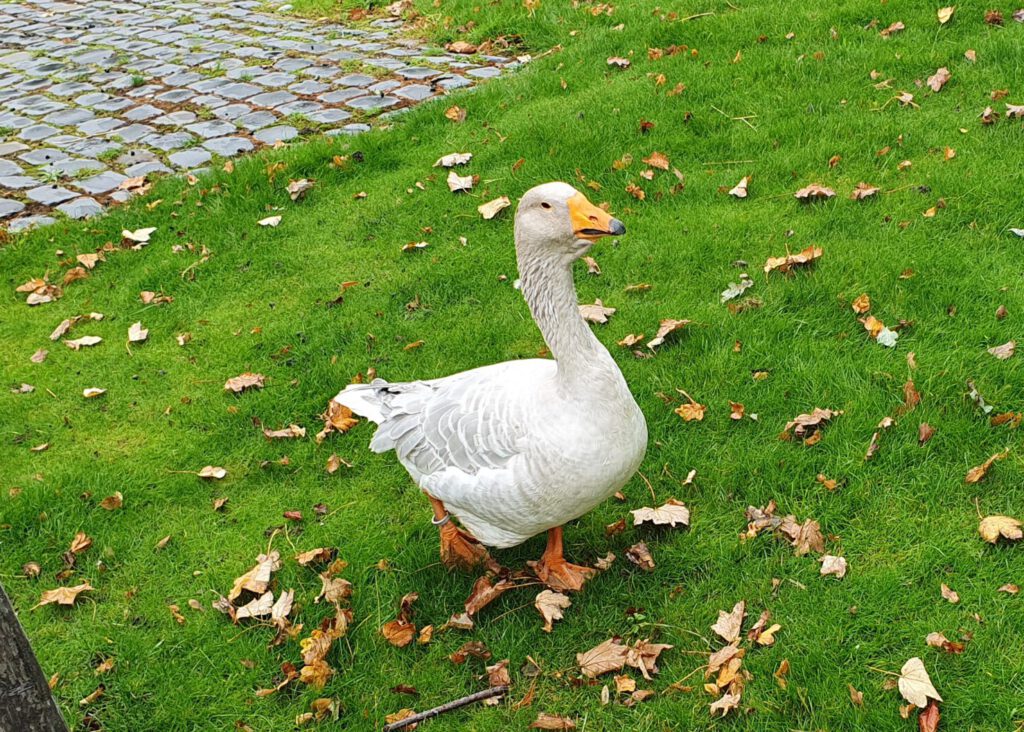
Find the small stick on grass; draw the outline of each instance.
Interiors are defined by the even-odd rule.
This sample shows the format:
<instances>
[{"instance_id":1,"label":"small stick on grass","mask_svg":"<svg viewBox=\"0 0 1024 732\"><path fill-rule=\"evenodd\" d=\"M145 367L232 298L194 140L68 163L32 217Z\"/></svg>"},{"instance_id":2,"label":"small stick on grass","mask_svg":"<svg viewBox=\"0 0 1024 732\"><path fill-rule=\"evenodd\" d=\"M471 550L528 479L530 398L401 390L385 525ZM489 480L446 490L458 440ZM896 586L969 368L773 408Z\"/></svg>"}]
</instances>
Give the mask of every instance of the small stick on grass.
<instances>
[{"instance_id":1,"label":"small stick on grass","mask_svg":"<svg viewBox=\"0 0 1024 732\"><path fill-rule=\"evenodd\" d=\"M509 685L499 685L452 701L387 725L383 728L383 732L393 732L397 730L404 729L414 724L479 701L506 694L509 689Z\"/></svg>"}]
</instances>

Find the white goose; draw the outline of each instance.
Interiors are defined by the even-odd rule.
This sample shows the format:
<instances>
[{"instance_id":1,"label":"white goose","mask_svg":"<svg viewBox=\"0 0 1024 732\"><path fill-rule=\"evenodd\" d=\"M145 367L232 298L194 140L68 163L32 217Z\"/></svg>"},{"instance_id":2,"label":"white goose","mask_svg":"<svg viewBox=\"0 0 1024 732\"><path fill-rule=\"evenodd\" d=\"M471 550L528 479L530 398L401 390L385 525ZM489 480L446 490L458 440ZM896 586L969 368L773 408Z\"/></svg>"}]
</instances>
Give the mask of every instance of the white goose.
<instances>
[{"instance_id":1,"label":"white goose","mask_svg":"<svg viewBox=\"0 0 1024 732\"><path fill-rule=\"evenodd\" d=\"M571 267L601 236L625 234L624 226L567 183L554 182L533 187L521 198L515 218L515 241L522 294L554 358L507 361L427 381L349 385L334 400L379 425L369 446L375 453L395 449L399 460L433 504L434 522L441 530L441 556L447 565L471 565L487 556L480 544L498 548L513 547L542 532L548 531L547 549L533 568L541 580L558 589L578 590L594 570L567 563L562 552L562 525L585 514L622 487L638 467L646 451L647 424L615 362L580 315ZM467 534L451 524L449 510L473 534Z\"/></svg>"}]
</instances>

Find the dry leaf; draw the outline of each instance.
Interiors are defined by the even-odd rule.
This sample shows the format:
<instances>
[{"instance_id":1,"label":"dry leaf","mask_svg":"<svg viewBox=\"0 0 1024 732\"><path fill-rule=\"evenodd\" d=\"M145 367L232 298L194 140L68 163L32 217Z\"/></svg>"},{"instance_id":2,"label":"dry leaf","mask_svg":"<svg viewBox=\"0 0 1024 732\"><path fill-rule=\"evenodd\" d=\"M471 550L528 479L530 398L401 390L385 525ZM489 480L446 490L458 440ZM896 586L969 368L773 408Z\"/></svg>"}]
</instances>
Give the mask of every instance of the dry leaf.
<instances>
[{"instance_id":1,"label":"dry leaf","mask_svg":"<svg viewBox=\"0 0 1024 732\"><path fill-rule=\"evenodd\" d=\"M925 639L927 645L940 649L947 653L956 654L962 653L965 647L964 644L950 641L941 633L934 632L928 634Z\"/></svg>"},{"instance_id":2,"label":"dry leaf","mask_svg":"<svg viewBox=\"0 0 1024 732\"><path fill-rule=\"evenodd\" d=\"M86 581L78 585L71 587L61 587L43 592L39 602L35 607L39 607L45 605L55 603L63 605L74 605L80 593L95 589Z\"/></svg>"},{"instance_id":3,"label":"dry leaf","mask_svg":"<svg viewBox=\"0 0 1024 732\"><path fill-rule=\"evenodd\" d=\"M905 29L905 26L902 22L898 21L893 23L886 28L880 31L879 34L884 38L888 38L897 33Z\"/></svg>"},{"instance_id":4,"label":"dry leaf","mask_svg":"<svg viewBox=\"0 0 1024 732\"><path fill-rule=\"evenodd\" d=\"M664 343L669 334L681 330L692 322L689 320L664 319L660 321L658 330L654 338L646 344L652 350Z\"/></svg>"},{"instance_id":5,"label":"dry leaf","mask_svg":"<svg viewBox=\"0 0 1024 732\"><path fill-rule=\"evenodd\" d=\"M689 527L690 510L682 503L673 498L669 498L664 505L657 508L644 507L640 509L632 510L634 527L648 521L656 525L670 525L674 527L678 523L683 526Z\"/></svg>"},{"instance_id":6,"label":"dry leaf","mask_svg":"<svg viewBox=\"0 0 1024 732\"><path fill-rule=\"evenodd\" d=\"M879 192L880 188L865 182L859 182L850 195L851 200L859 201L874 196Z\"/></svg>"},{"instance_id":7,"label":"dry leaf","mask_svg":"<svg viewBox=\"0 0 1024 732\"><path fill-rule=\"evenodd\" d=\"M669 159L662 153L654 151L648 157L641 159L644 163L650 166L664 171L668 171L670 167Z\"/></svg>"},{"instance_id":8,"label":"dry leaf","mask_svg":"<svg viewBox=\"0 0 1024 732\"><path fill-rule=\"evenodd\" d=\"M603 324L608 322L608 317L615 313L617 309L605 307L600 299L596 299L593 304L583 304L579 305L579 310L584 320L593 323Z\"/></svg>"},{"instance_id":9,"label":"dry leaf","mask_svg":"<svg viewBox=\"0 0 1024 732\"><path fill-rule=\"evenodd\" d=\"M462 123L466 118L467 113L466 110L456 105L449 108L445 111L444 116L453 123Z\"/></svg>"},{"instance_id":10,"label":"dry leaf","mask_svg":"<svg viewBox=\"0 0 1024 732\"><path fill-rule=\"evenodd\" d=\"M754 281L745 273L741 273L739 283L729 283L727 289L720 294L720 303L723 304L743 294L748 289L754 285Z\"/></svg>"},{"instance_id":11,"label":"dry leaf","mask_svg":"<svg viewBox=\"0 0 1024 732\"><path fill-rule=\"evenodd\" d=\"M235 579L234 585L228 596L228 600L233 601L240 596L243 591L249 591L258 595L266 592L270 581L272 572L281 568L279 552L275 550L267 554L261 554L257 557L256 565L247 572Z\"/></svg>"},{"instance_id":12,"label":"dry leaf","mask_svg":"<svg viewBox=\"0 0 1024 732\"><path fill-rule=\"evenodd\" d=\"M582 674L590 679L610 671L617 671L624 668L629 648L616 638L612 638L602 643L585 653L577 654L576 658Z\"/></svg>"},{"instance_id":13,"label":"dry leaf","mask_svg":"<svg viewBox=\"0 0 1024 732\"><path fill-rule=\"evenodd\" d=\"M782 273L788 273L795 267L813 263L823 255L823 249L819 247L810 246L796 254L788 254L782 257L770 257L766 262L763 269L766 275L776 270Z\"/></svg>"},{"instance_id":14,"label":"dry leaf","mask_svg":"<svg viewBox=\"0 0 1024 732\"><path fill-rule=\"evenodd\" d=\"M257 222L258 225L266 227L277 227L282 219L282 215L274 215L262 219Z\"/></svg>"},{"instance_id":15,"label":"dry leaf","mask_svg":"<svg viewBox=\"0 0 1024 732\"><path fill-rule=\"evenodd\" d=\"M137 343L142 342L148 339L149 331L142 326L141 322L136 322L130 326L128 333L129 342Z\"/></svg>"},{"instance_id":16,"label":"dry leaf","mask_svg":"<svg viewBox=\"0 0 1024 732\"><path fill-rule=\"evenodd\" d=\"M655 563L651 554L647 546L644 542L638 542L627 549L625 553L628 560L635 564L641 569L648 572L654 571L655 567Z\"/></svg>"},{"instance_id":17,"label":"dry leaf","mask_svg":"<svg viewBox=\"0 0 1024 732\"><path fill-rule=\"evenodd\" d=\"M572 730L576 729L576 725L575 721L569 718L544 712L540 712L537 718L530 726L531 729L551 730Z\"/></svg>"},{"instance_id":18,"label":"dry leaf","mask_svg":"<svg viewBox=\"0 0 1024 732\"><path fill-rule=\"evenodd\" d=\"M745 606L745 601L740 601L733 606L732 612L719 611L718 621L710 628L728 643L731 644L739 640L742 628L743 619L746 615Z\"/></svg>"},{"instance_id":19,"label":"dry leaf","mask_svg":"<svg viewBox=\"0 0 1024 732\"><path fill-rule=\"evenodd\" d=\"M994 544L1003 539L1010 541L1020 541L1024 536L1024 523L1012 517L999 515L992 515L981 519L979 526L979 533L985 541Z\"/></svg>"},{"instance_id":20,"label":"dry leaf","mask_svg":"<svg viewBox=\"0 0 1024 732\"><path fill-rule=\"evenodd\" d=\"M920 658L915 657L908 660L901 669L898 685L901 695L909 702L920 708L924 708L930 699L942 701L941 697L935 689Z\"/></svg>"},{"instance_id":21,"label":"dry leaf","mask_svg":"<svg viewBox=\"0 0 1024 732\"><path fill-rule=\"evenodd\" d=\"M105 394L107 390L102 388L91 387L83 390L83 397L88 398L95 398Z\"/></svg>"},{"instance_id":22,"label":"dry leaf","mask_svg":"<svg viewBox=\"0 0 1024 732\"><path fill-rule=\"evenodd\" d=\"M737 198L742 199L747 198L748 192L749 176L744 176L733 188L728 191L728 194Z\"/></svg>"},{"instance_id":23,"label":"dry leaf","mask_svg":"<svg viewBox=\"0 0 1024 732\"><path fill-rule=\"evenodd\" d=\"M834 190L828 187L813 183L795 192L794 197L806 203L816 200L825 200L833 197L836 195Z\"/></svg>"},{"instance_id":24,"label":"dry leaf","mask_svg":"<svg viewBox=\"0 0 1024 732\"><path fill-rule=\"evenodd\" d=\"M473 157L472 153L467 152L465 153L453 153L445 155L440 158L434 163L433 167L438 167L451 168L455 166L468 164Z\"/></svg>"},{"instance_id":25,"label":"dry leaf","mask_svg":"<svg viewBox=\"0 0 1024 732\"><path fill-rule=\"evenodd\" d=\"M779 687L784 690L788 685L786 678L790 670L790 664L788 660L784 658L780 663L777 669L773 675L774 676Z\"/></svg>"},{"instance_id":26,"label":"dry leaf","mask_svg":"<svg viewBox=\"0 0 1024 732\"><path fill-rule=\"evenodd\" d=\"M684 394L690 402L681 404L674 412L680 416L686 422L695 421L702 421L706 411L706 405L701 404Z\"/></svg>"},{"instance_id":27,"label":"dry leaf","mask_svg":"<svg viewBox=\"0 0 1024 732\"><path fill-rule=\"evenodd\" d=\"M452 53L459 54L472 54L477 52L479 46L468 42L460 40L445 44L445 49Z\"/></svg>"},{"instance_id":28,"label":"dry leaf","mask_svg":"<svg viewBox=\"0 0 1024 732\"><path fill-rule=\"evenodd\" d=\"M467 192L471 191L474 185L474 176L460 176L453 170L447 175L447 184L451 192L455 193L460 192Z\"/></svg>"},{"instance_id":29,"label":"dry leaf","mask_svg":"<svg viewBox=\"0 0 1024 732\"><path fill-rule=\"evenodd\" d=\"M613 57L608 57L606 62L610 66L618 68L625 69L629 67L631 63L628 59L621 57Z\"/></svg>"},{"instance_id":30,"label":"dry leaf","mask_svg":"<svg viewBox=\"0 0 1024 732\"><path fill-rule=\"evenodd\" d=\"M996 461L1001 460L1007 457L1009 453L1008 448L1002 452L993 455L982 464L974 467L969 470L965 477L965 482L969 484L974 484L979 482L984 478L991 467Z\"/></svg>"},{"instance_id":31,"label":"dry leaf","mask_svg":"<svg viewBox=\"0 0 1024 732\"><path fill-rule=\"evenodd\" d=\"M951 74L948 68L942 67L937 70L935 74L931 76L927 79L927 84L934 92L938 93L951 78Z\"/></svg>"},{"instance_id":32,"label":"dry leaf","mask_svg":"<svg viewBox=\"0 0 1024 732\"><path fill-rule=\"evenodd\" d=\"M955 10L955 6L946 6L948 7L943 7L937 10L937 14L938 22L943 25L949 22L953 17Z\"/></svg>"},{"instance_id":33,"label":"dry leaf","mask_svg":"<svg viewBox=\"0 0 1024 732\"><path fill-rule=\"evenodd\" d=\"M502 196L477 207L478 211L485 220L492 220L498 213L511 205L510 199L506 196Z\"/></svg>"},{"instance_id":34,"label":"dry leaf","mask_svg":"<svg viewBox=\"0 0 1024 732\"><path fill-rule=\"evenodd\" d=\"M96 336L84 336L77 339L63 341L65 345L75 351L79 350L83 347L90 347L102 342L103 338Z\"/></svg>"},{"instance_id":35,"label":"dry leaf","mask_svg":"<svg viewBox=\"0 0 1024 732\"><path fill-rule=\"evenodd\" d=\"M919 445L923 445L931 439L935 435L935 430L927 423L921 423L919 426L919 430L918 437Z\"/></svg>"},{"instance_id":36,"label":"dry leaf","mask_svg":"<svg viewBox=\"0 0 1024 732\"><path fill-rule=\"evenodd\" d=\"M740 693L727 692L719 699L710 705L710 713L713 718L717 712L721 712L721 716L725 717L730 711L738 708L741 698Z\"/></svg>"},{"instance_id":37,"label":"dry leaf","mask_svg":"<svg viewBox=\"0 0 1024 732\"><path fill-rule=\"evenodd\" d=\"M863 693L857 690L852 684L848 684L848 689L851 702L854 706L861 707L863 706Z\"/></svg>"},{"instance_id":38,"label":"dry leaf","mask_svg":"<svg viewBox=\"0 0 1024 732\"><path fill-rule=\"evenodd\" d=\"M213 479L220 480L227 476L227 472L224 468L210 465L204 467L197 473L198 477L206 479Z\"/></svg>"},{"instance_id":39,"label":"dry leaf","mask_svg":"<svg viewBox=\"0 0 1024 732\"><path fill-rule=\"evenodd\" d=\"M1016 343L1015 340L1011 340L1003 344L987 349L988 353L1000 360L1006 360L1010 358L1014 355Z\"/></svg>"},{"instance_id":40,"label":"dry leaf","mask_svg":"<svg viewBox=\"0 0 1024 732\"><path fill-rule=\"evenodd\" d=\"M291 200L296 201L304 195L306 191L313 187L316 181L303 178L304 179L291 180L286 187L286 190L289 194Z\"/></svg>"},{"instance_id":41,"label":"dry leaf","mask_svg":"<svg viewBox=\"0 0 1024 732\"><path fill-rule=\"evenodd\" d=\"M781 438L787 440L795 437L806 442L826 423L834 417L843 415L843 411L827 409L815 408L812 413L799 415L785 425Z\"/></svg>"},{"instance_id":42,"label":"dry leaf","mask_svg":"<svg viewBox=\"0 0 1024 732\"><path fill-rule=\"evenodd\" d=\"M240 393L248 389L255 388L260 389L264 388L265 376L262 374L247 372L227 380L224 385L224 389L236 393Z\"/></svg>"},{"instance_id":43,"label":"dry leaf","mask_svg":"<svg viewBox=\"0 0 1024 732\"><path fill-rule=\"evenodd\" d=\"M113 494L102 499L99 504L101 508L111 511L121 508L123 504L123 495L118 491Z\"/></svg>"},{"instance_id":44,"label":"dry leaf","mask_svg":"<svg viewBox=\"0 0 1024 732\"><path fill-rule=\"evenodd\" d=\"M306 436L306 432L305 428L295 424L290 424L288 427L276 430L262 429L263 434L266 439L287 439L302 438Z\"/></svg>"},{"instance_id":45,"label":"dry leaf","mask_svg":"<svg viewBox=\"0 0 1024 732\"><path fill-rule=\"evenodd\" d=\"M996 590L999 592L1003 592L1011 595L1015 595L1019 593L1020 589L1018 585L1009 583L1003 585Z\"/></svg>"},{"instance_id":46,"label":"dry leaf","mask_svg":"<svg viewBox=\"0 0 1024 732\"><path fill-rule=\"evenodd\" d=\"M831 555L825 555L820 558L821 565L820 572L821 576L834 575L841 580L845 576L847 569L847 562L845 558Z\"/></svg>"},{"instance_id":47,"label":"dry leaf","mask_svg":"<svg viewBox=\"0 0 1024 732\"><path fill-rule=\"evenodd\" d=\"M156 231L156 227L140 228L134 231L124 230L122 232L122 238L129 241L141 244L149 243L152 233Z\"/></svg>"},{"instance_id":48,"label":"dry leaf","mask_svg":"<svg viewBox=\"0 0 1024 732\"><path fill-rule=\"evenodd\" d=\"M544 624L542 629L546 632L552 632L554 622L563 618L562 611L572 605L569 597L561 593L546 589L538 594L535 599L534 604L544 620Z\"/></svg>"},{"instance_id":49,"label":"dry leaf","mask_svg":"<svg viewBox=\"0 0 1024 732\"><path fill-rule=\"evenodd\" d=\"M349 408L331 399L328 403L326 411L320 415L324 422L324 427L316 436L316 441L319 445L333 431L344 433L360 422Z\"/></svg>"}]
</instances>

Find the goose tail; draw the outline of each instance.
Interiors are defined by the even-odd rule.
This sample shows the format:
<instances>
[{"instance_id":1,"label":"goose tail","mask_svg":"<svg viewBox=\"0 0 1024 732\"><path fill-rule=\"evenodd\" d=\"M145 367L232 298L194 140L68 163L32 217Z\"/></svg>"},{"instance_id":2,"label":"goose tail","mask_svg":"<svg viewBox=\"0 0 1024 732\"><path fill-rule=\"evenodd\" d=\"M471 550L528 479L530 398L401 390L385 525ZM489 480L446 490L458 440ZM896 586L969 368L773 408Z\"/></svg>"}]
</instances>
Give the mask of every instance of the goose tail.
<instances>
[{"instance_id":1,"label":"goose tail","mask_svg":"<svg viewBox=\"0 0 1024 732\"><path fill-rule=\"evenodd\" d=\"M385 418L383 410L384 404L381 395L383 388L388 386L388 382L382 379L376 379L369 384L350 384L341 391L332 400L349 408L352 412L377 424L381 424Z\"/></svg>"}]
</instances>

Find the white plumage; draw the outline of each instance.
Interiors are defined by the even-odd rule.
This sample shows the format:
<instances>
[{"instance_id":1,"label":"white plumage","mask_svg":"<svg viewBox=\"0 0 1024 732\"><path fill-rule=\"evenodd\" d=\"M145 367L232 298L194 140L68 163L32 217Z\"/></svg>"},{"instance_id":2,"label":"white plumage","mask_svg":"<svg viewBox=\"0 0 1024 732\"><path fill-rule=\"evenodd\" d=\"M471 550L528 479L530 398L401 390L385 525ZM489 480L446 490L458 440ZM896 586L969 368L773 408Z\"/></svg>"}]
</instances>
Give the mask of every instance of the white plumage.
<instances>
[{"instance_id":1,"label":"white plumage","mask_svg":"<svg viewBox=\"0 0 1024 732\"><path fill-rule=\"evenodd\" d=\"M379 379L370 384L347 386L334 399L379 425L369 447L377 453L393 449L418 486L441 503L483 544L494 547L510 547L585 514L620 488L637 469L646 449L647 425L613 359L580 316L570 268L598 236L625 232L622 226L565 183L550 183L532 189L522 199L516 215L516 247L523 294L555 360L531 359L499 363L432 380L392 384Z\"/></svg>"}]
</instances>

